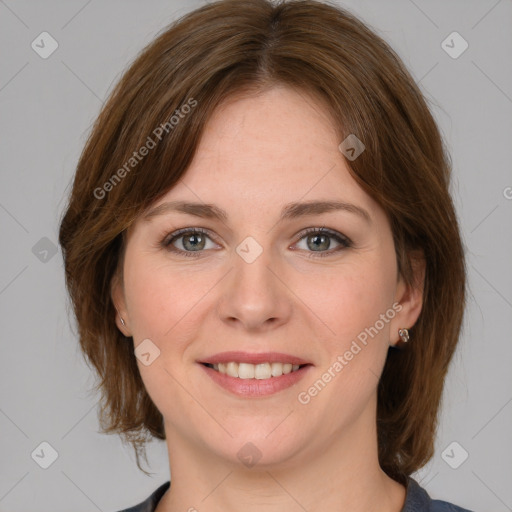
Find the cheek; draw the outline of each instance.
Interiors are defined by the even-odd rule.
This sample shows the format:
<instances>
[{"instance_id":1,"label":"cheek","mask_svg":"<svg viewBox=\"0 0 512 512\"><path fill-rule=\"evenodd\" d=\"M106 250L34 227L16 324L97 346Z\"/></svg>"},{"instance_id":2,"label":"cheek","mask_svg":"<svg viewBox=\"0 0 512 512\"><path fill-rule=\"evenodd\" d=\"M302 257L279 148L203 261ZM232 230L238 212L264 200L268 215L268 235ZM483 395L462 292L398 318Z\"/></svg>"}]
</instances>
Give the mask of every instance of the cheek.
<instances>
[{"instance_id":1,"label":"cheek","mask_svg":"<svg viewBox=\"0 0 512 512\"><path fill-rule=\"evenodd\" d=\"M372 251L359 258L354 258L346 264L325 272L315 274L314 278L305 279L299 284L297 293L317 316L319 328L323 334L322 338L331 345L331 350L344 350L358 335L374 325L392 306L396 283L396 268L393 255L378 253ZM379 321L379 335L387 339L389 327L387 322L383 327Z\"/></svg>"},{"instance_id":2,"label":"cheek","mask_svg":"<svg viewBox=\"0 0 512 512\"><path fill-rule=\"evenodd\" d=\"M155 264L149 256L134 251L125 258L124 273L125 295L135 347L146 339L150 339L160 350L158 357L147 367L137 360L137 364L145 387L157 407L168 420L173 418L178 404L178 410L186 410L193 409L190 396L184 392L179 383L186 381L186 374L183 370L183 359L193 334L194 326L198 325L194 307L207 290L203 290L204 285L192 276L179 272L165 264ZM169 401L169 396L174 396L174 401Z\"/></svg>"},{"instance_id":3,"label":"cheek","mask_svg":"<svg viewBox=\"0 0 512 512\"><path fill-rule=\"evenodd\" d=\"M352 265L340 267L339 271L320 281L324 285L322 293L315 287L316 293L311 297L315 302L315 308L323 322L329 327L328 334L321 341L323 357L316 378L302 387L299 399L300 404L311 403L320 410L327 409L338 412L325 419L327 429L337 430L340 426L340 421L344 425L353 421L367 406L374 396L387 354L389 343L389 321L396 315L393 306L396 271L393 257L386 257L381 253L378 257L368 255Z\"/></svg>"},{"instance_id":4,"label":"cheek","mask_svg":"<svg viewBox=\"0 0 512 512\"><path fill-rule=\"evenodd\" d=\"M130 318L130 323L135 341L142 337L156 337L163 327L165 323L169 323L172 319L168 317L168 311L166 311L166 296L169 291L167 284L173 284L162 280L157 272L146 271L143 267L137 267L137 271L132 271L127 264L127 271L125 275L125 289L128 311Z\"/></svg>"},{"instance_id":5,"label":"cheek","mask_svg":"<svg viewBox=\"0 0 512 512\"><path fill-rule=\"evenodd\" d=\"M161 347L167 346L172 339L172 346L179 352L186 343L188 334L200 325L204 314L202 299L210 292L218 279L218 272L199 270L195 274L193 268L189 267L186 272L159 258L134 251L126 257L124 271L125 295L132 332L136 344L146 338L150 338Z\"/></svg>"},{"instance_id":6,"label":"cheek","mask_svg":"<svg viewBox=\"0 0 512 512\"><path fill-rule=\"evenodd\" d=\"M181 276L175 272L171 272L162 265L157 265L146 254L133 251L126 255L124 270L124 280L125 294L131 329L136 343L143 338L150 338L160 339L165 332L169 331L172 327L183 314L182 309L186 308L187 300L187 288Z\"/></svg>"}]
</instances>

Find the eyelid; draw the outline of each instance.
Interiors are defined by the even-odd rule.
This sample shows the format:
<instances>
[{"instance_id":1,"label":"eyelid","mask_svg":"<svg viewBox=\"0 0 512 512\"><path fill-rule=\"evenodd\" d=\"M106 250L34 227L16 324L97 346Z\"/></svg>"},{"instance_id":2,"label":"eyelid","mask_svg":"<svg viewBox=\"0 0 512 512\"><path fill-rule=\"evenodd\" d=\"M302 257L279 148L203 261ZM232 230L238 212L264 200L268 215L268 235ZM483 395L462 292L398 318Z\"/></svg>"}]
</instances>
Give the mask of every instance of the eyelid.
<instances>
[{"instance_id":1,"label":"eyelid","mask_svg":"<svg viewBox=\"0 0 512 512\"><path fill-rule=\"evenodd\" d=\"M310 234L326 234L330 237L335 239L340 246L336 248L325 251L305 251L308 258L328 257L339 253L348 248L352 248L354 244L350 238L340 232L324 227L314 227L312 228L308 228L300 232L297 236L298 240L294 245L302 241L303 238Z\"/></svg>"},{"instance_id":2,"label":"eyelid","mask_svg":"<svg viewBox=\"0 0 512 512\"><path fill-rule=\"evenodd\" d=\"M161 243L162 245L167 246L171 245L171 241L178 239L185 234L190 233L200 233L204 235L209 237L213 241L219 245L220 245L215 234L207 228L197 227L187 227L178 229L169 233L167 231Z\"/></svg>"},{"instance_id":3,"label":"eyelid","mask_svg":"<svg viewBox=\"0 0 512 512\"><path fill-rule=\"evenodd\" d=\"M309 257L319 257L332 255L337 253L344 249L352 247L354 243L347 236L335 230L323 226L321 227L310 227L303 230L294 236L298 240L291 245L295 245L309 234L322 234L324 233L337 240L341 247L324 251L306 251ZM184 234L191 233L199 233L205 235L218 245L220 245L212 231L206 228L198 227L187 227L181 228L166 234L160 243L163 248L180 255L201 257L199 256L207 250L203 249L198 251L184 251L173 246L174 241L181 238Z\"/></svg>"},{"instance_id":4,"label":"eyelid","mask_svg":"<svg viewBox=\"0 0 512 512\"><path fill-rule=\"evenodd\" d=\"M335 230L323 226L321 227L317 227L307 228L298 233L295 237L299 237L299 242L305 236L309 234L320 233L325 233L333 237L333 238L337 238L348 245L352 245L351 239L345 235Z\"/></svg>"},{"instance_id":5,"label":"eyelid","mask_svg":"<svg viewBox=\"0 0 512 512\"><path fill-rule=\"evenodd\" d=\"M190 226L192 227L180 228L170 232L166 232L165 240L169 239L170 240L179 236L180 235L185 234L191 232L198 232L209 236L213 233L211 231L205 228L200 227L196 227Z\"/></svg>"}]
</instances>

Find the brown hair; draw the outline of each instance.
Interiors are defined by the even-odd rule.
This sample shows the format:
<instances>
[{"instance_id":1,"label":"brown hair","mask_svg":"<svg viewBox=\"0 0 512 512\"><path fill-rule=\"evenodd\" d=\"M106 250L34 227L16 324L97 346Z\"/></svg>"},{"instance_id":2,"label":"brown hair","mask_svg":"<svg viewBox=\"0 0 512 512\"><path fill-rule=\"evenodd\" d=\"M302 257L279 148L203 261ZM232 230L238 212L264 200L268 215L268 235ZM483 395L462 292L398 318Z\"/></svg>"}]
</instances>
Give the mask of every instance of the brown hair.
<instances>
[{"instance_id":1,"label":"brown hair","mask_svg":"<svg viewBox=\"0 0 512 512\"><path fill-rule=\"evenodd\" d=\"M411 251L421 250L427 260L422 311L411 332L412 338L405 351L390 349L378 389L377 427L380 465L388 475L400 481L431 459L444 379L460 333L465 303L466 267L456 214L449 194L450 162L438 129L421 92L396 54L381 38L345 9L311 0L272 3L266 0L223 0L203 6L176 21L143 50L113 90L97 120L79 160L67 208L62 219L59 239L64 255L66 282L77 320L79 341L87 360L99 374L97 388L102 392L100 422L104 433L116 432L134 447L139 468L139 453L152 438L165 439L163 418L146 391L138 370L132 344L116 327L110 284L122 260L125 230L155 201L171 189L184 174L195 153L204 126L220 102L240 92L256 92L280 83L315 95L328 107L337 128L340 142L353 133L365 144L366 150L348 165L355 180L386 211L393 233L399 272L410 285L413 281ZM151 139L155 144L143 159L129 160ZM180 117L184 105L196 103L193 111Z\"/></svg>"}]
</instances>

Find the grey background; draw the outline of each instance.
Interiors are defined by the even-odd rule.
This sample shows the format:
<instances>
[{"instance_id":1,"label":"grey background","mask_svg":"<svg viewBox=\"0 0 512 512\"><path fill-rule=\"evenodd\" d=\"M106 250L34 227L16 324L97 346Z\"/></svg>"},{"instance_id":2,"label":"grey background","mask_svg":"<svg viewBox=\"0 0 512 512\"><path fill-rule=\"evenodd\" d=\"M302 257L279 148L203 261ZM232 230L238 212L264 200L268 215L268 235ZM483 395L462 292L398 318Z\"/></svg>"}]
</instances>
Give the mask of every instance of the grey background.
<instances>
[{"instance_id":1,"label":"grey background","mask_svg":"<svg viewBox=\"0 0 512 512\"><path fill-rule=\"evenodd\" d=\"M0 0L0 37L3 61L0 72L1 152L0 222L1 226L0 311L2 356L0 360L0 512L116 511L143 500L170 476L165 443L157 440L147 450L154 477L149 478L137 470L131 448L123 446L119 438L98 433L95 396L88 392L95 378L82 359L70 324L60 249L53 255L50 249L57 245L58 223L76 163L91 126L113 84L142 47L175 18L203 4L198 1L28 1ZM432 461L415 476L432 495L478 511L512 511L512 347L510 336L512 324L512 187L512 70L512 1L471 1L371 0L339 2L371 25L399 53L427 96L453 157L453 193L461 220L468 260L470 297L463 335L448 377L435 453ZM44 60L30 47L33 40L45 30L59 42L57 51ZM450 57L440 44L452 31L458 31L470 46L457 60ZM58 459L47 469L42 469L30 455L45 440L58 452ZM455 470L443 460L442 453L454 440L469 454L468 459ZM451 461L461 460L461 447L448 452Z\"/></svg>"}]
</instances>

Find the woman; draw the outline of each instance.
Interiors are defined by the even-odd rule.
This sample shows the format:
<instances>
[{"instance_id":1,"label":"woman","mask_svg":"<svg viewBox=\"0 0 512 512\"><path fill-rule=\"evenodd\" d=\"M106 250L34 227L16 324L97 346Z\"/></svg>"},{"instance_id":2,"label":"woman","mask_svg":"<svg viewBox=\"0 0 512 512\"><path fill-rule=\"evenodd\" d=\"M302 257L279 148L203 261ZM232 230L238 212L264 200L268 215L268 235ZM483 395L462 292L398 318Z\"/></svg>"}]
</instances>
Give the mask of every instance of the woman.
<instances>
[{"instance_id":1,"label":"woman","mask_svg":"<svg viewBox=\"0 0 512 512\"><path fill-rule=\"evenodd\" d=\"M102 393L102 429L117 433L133 445L137 458L150 438L166 439L172 479L130 511L259 510L443 511L464 509L433 499L409 476L431 458L444 379L459 337L465 300L465 262L456 214L448 191L450 166L439 131L417 86L390 46L345 10L312 1L281 3L224 0L204 6L176 22L145 49L122 78L101 112L79 161L69 203L60 227L67 283L77 319L81 348L100 376L98 388Z\"/></svg>"}]
</instances>

